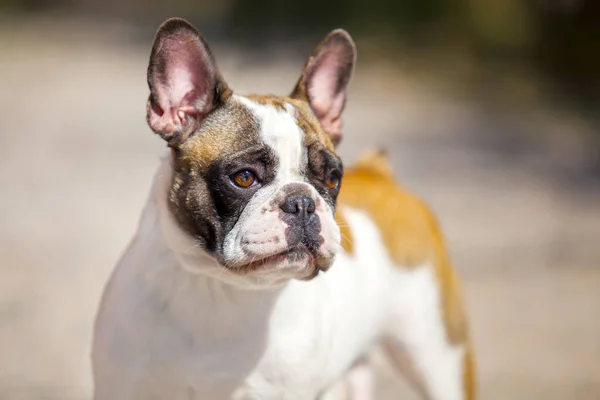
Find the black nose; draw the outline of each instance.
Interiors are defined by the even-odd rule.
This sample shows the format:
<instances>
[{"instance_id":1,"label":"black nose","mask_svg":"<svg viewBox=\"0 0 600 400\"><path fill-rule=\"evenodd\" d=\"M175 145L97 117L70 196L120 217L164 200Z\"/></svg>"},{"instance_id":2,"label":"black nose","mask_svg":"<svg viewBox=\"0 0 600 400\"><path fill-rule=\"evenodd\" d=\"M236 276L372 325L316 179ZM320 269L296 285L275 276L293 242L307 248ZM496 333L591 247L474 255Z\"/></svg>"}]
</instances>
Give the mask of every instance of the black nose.
<instances>
[{"instance_id":1,"label":"black nose","mask_svg":"<svg viewBox=\"0 0 600 400\"><path fill-rule=\"evenodd\" d=\"M286 198L284 202L280 206L283 211L289 214L294 214L298 216L305 217L315 212L315 204L313 199L309 196L305 194L292 194Z\"/></svg>"}]
</instances>

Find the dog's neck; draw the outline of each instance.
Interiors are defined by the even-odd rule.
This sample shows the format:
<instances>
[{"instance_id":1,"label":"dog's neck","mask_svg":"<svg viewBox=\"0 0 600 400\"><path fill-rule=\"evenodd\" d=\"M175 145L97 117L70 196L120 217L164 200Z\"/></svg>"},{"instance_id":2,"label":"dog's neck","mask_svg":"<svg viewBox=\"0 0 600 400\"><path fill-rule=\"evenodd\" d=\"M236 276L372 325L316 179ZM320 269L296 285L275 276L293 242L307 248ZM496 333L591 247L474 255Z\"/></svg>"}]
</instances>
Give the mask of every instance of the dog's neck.
<instances>
[{"instance_id":1,"label":"dog's neck","mask_svg":"<svg viewBox=\"0 0 600 400\"><path fill-rule=\"evenodd\" d=\"M155 178L150 198L143 212L137 235L122 263L129 265L124 271L135 284L145 286L143 291L152 293L151 300L155 302L161 313L170 315L169 320L179 326L186 327L191 331L223 340L223 335L236 335L251 326L259 332L268 328L268 319L279 297L289 281L275 282L264 279L237 276L228 272L221 266L176 225L167 208L166 199L172 172L168 156L163 162ZM136 293L123 293L129 297Z\"/></svg>"}]
</instances>

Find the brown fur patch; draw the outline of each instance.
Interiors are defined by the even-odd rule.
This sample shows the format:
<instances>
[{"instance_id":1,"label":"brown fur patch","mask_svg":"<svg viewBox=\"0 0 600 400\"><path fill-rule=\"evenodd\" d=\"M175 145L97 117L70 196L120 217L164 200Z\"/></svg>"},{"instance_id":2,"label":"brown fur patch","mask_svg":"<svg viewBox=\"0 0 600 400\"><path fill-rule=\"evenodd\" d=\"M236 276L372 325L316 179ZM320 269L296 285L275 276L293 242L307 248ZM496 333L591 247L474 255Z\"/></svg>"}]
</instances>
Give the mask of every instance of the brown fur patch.
<instances>
[{"instance_id":1,"label":"brown fur patch","mask_svg":"<svg viewBox=\"0 0 600 400\"><path fill-rule=\"evenodd\" d=\"M469 346L466 352L464 357L463 384L465 396L465 400L474 400L476 397L476 373L475 362L472 350Z\"/></svg>"},{"instance_id":2,"label":"brown fur patch","mask_svg":"<svg viewBox=\"0 0 600 400\"><path fill-rule=\"evenodd\" d=\"M193 165L204 172L217 158L237 152L259 143L260 128L253 114L244 106L234 101L227 101L222 107L211 114L202 122L201 129L180 146L179 161Z\"/></svg>"},{"instance_id":3,"label":"brown fur patch","mask_svg":"<svg viewBox=\"0 0 600 400\"><path fill-rule=\"evenodd\" d=\"M310 106L305 101L293 99L290 99L290 103L295 107L295 115L296 121L301 130L305 133L304 140L304 145L309 146L317 141L324 145L329 150L333 152L334 150L334 145L329 135L326 133L321 124L310 108Z\"/></svg>"},{"instance_id":4,"label":"brown fur patch","mask_svg":"<svg viewBox=\"0 0 600 400\"><path fill-rule=\"evenodd\" d=\"M258 104L271 106L281 112L287 111L285 105L287 101L285 97L281 96L273 95L262 95L253 94L246 96L249 99Z\"/></svg>"},{"instance_id":5,"label":"brown fur patch","mask_svg":"<svg viewBox=\"0 0 600 400\"><path fill-rule=\"evenodd\" d=\"M416 268L429 260L433 262L437 279L440 285L443 314L448 339L452 344L467 343L468 333L466 316L463 309L458 280L455 275L450 262L439 227L434 216L424 202L397 184L391 168L384 156L379 153L371 153L359 160L355 167L346 171L342 183L342 187L338 200L338 213L343 213L343 205L365 210L378 226L390 256L397 265L404 268ZM337 220L344 220L341 215Z\"/></svg>"}]
</instances>

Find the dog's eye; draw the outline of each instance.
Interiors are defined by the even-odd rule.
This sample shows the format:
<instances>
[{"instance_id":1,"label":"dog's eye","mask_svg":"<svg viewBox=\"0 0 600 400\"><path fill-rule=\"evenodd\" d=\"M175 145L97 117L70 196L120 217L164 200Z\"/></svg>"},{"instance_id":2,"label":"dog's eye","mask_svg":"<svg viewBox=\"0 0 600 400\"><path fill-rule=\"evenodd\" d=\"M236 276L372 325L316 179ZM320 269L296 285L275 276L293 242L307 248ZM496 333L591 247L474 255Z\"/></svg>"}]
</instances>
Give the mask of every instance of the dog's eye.
<instances>
[{"instance_id":1,"label":"dog's eye","mask_svg":"<svg viewBox=\"0 0 600 400\"><path fill-rule=\"evenodd\" d=\"M244 170L236 173L231 177L233 183L237 186L243 188L247 188L251 186L255 183L256 179L254 173L248 170Z\"/></svg>"},{"instance_id":2,"label":"dog's eye","mask_svg":"<svg viewBox=\"0 0 600 400\"><path fill-rule=\"evenodd\" d=\"M325 182L328 188L330 189L334 189L338 187L340 182L340 177L338 172L336 171L331 171L326 178Z\"/></svg>"}]
</instances>

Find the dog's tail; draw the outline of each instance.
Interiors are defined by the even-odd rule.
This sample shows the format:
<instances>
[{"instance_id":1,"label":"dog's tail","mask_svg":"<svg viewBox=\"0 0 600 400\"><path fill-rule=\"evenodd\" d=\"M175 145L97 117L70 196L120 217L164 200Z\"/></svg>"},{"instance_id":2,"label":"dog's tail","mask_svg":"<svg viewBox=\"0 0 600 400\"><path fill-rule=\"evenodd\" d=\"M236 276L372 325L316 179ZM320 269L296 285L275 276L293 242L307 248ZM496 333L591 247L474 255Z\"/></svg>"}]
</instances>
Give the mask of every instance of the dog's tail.
<instances>
[{"instance_id":1,"label":"dog's tail","mask_svg":"<svg viewBox=\"0 0 600 400\"><path fill-rule=\"evenodd\" d=\"M359 170L368 171L376 174L382 177L390 178L394 178L393 168L390 162L385 149L381 148L377 148L373 149L370 149L364 152L357 160L354 166L354 170Z\"/></svg>"}]
</instances>

